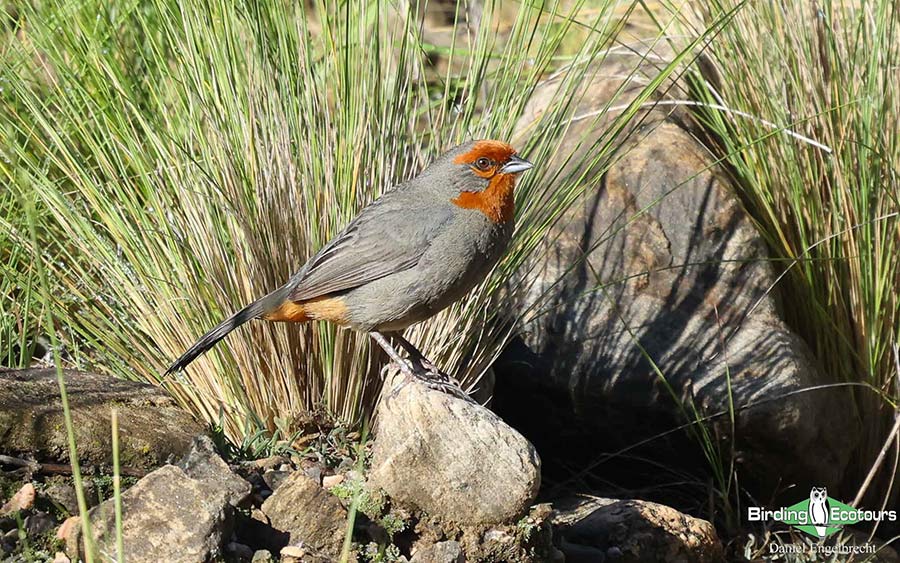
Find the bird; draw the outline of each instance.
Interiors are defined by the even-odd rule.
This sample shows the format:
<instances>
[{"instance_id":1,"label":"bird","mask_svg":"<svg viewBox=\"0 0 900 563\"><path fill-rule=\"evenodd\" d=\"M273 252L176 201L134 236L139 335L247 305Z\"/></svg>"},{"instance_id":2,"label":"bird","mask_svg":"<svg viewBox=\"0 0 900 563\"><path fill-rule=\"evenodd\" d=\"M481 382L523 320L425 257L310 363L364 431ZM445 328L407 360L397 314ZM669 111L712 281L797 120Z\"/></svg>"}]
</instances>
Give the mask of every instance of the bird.
<instances>
[{"instance_id":1,"label":"bird","mask_svg":"<svg viewBox=\"0 0 900 563\"><path fill-rule=\"evenodd\" d=\"M827 489L823 487L819 488L813 487L810 492L808 508L809 522L814 525L817 535L821 538L825 538L829 521L829 511Z\"/></svg>"},{"instance_id":2,"label":"bird","mask_svg":"<svg viewBox=\"0 0 900 563\"><path fill-rule=\"evenodd\" d=\"M504 254L513 235L515 210L514 189L519 175L534 166L519 155L513 147L503 141L483 139L457 145L436 159L415 177L392 188L363 208L350 223L305 263L285 284L247 305L203 335L167 369L165 376L182 370L234 330L252 320L300 323L324 321L369 334L409 379L416 378L430 386L447 390L448 377L403 337L402 330L431 317L458 300L481 282ZM405 362L390 340L395 340L406 352L410 362Z\"/></svg>"}]
</instances>

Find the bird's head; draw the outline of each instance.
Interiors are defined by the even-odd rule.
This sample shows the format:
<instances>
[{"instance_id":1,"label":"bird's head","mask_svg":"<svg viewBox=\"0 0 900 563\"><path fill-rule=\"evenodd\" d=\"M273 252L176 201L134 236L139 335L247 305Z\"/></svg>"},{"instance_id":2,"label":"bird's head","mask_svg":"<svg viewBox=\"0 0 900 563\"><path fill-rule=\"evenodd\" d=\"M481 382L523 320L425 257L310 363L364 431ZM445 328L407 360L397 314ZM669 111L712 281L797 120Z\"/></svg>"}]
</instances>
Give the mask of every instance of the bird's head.
<instances>
[{"instance_id":1,"label":"bird's head","mask_svg":"<svg viewBox=\"0 0 900 563\"><path fill-rule=\"evenodd\" d=\"M442 198L446 198L459 207L480 210L494 222L502 222L511 219L514 208L513 188L518 175L534 166L530 162L518 156L514 148L504 142L493 140L479 140L468 142L453 148L446 153L425 171L425 175L433 178L432 186L437 186Z\"/></svg>"},{"instance_id":2,"label":"bird's head","mask_svg":"<svg viewBox=\"0 0 900 563\"><path fill-rule=\"evenodd\" d=\"M495 178L506 176L514 178L520 173L532 168L532 164L518 156L515 149L507 143L495 140L478 140L466 143L452 149L449 154L457 176L459 177L463 186L463 191L480 191L486 189Z\"/></svg>"}]
</instances>

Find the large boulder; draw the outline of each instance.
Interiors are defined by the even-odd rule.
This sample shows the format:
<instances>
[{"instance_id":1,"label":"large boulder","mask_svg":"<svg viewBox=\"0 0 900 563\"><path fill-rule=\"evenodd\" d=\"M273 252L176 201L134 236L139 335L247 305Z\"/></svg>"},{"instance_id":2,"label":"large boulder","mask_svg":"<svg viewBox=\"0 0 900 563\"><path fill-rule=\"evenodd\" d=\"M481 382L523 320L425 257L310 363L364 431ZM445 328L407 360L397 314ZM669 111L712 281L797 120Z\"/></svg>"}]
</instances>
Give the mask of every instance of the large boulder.
<instances>
[{"instance_id":1,"label":"large boulder","mask_svg":"<svg viewBox=\"0 0 900 563\"><path fill-rule=\"evenodd\" d=\"M112 465L111 411L114 407L118 411L120 460L124 467L142 472L181 457L189 448L193 437L204 429L178 406L172 398L159 388L146 384L118 379L110 376L66 370L64 376L80 462L92 465ZM55 369L0 370L0 451L9 454L30 454L40 461L69 461L67 434Z\"/></svg>"},{"instance_id":2,"label":"large boulder","mask_svg":"<svg viewBox=\"0 0 900 563\"><path fill-rule=\"evenodd\" d=\"M732 403L737 408L734 432L741 473L770 490L779 483L805 481L836 488L854 451L860 429L851 395L846 389L799 391L832 381L813 361L806 345L779 317L776 275L788 265L770 262L767 248L739 200L725 170L697 139L685 111L663 106L642 111L631 128L616 139L618 149L610 165L592 158L591 148L616 113L629 104L645 81L631 78L634 60L610 57L582 83L584 95L575 113L585 118L572 120L555 160L540 165L560 170L559 179L581 178L586 191L555 226L509 288L517 311L529 311L517 343L509 348L498 363L494 406L498 413L530 438L546 458L568 457L568 467L681 425L697 416L727 413ZM556 77L538 88L518 127L521 133L537 123L563 77ZM727 415L715 417L719 436L731 436ZM671 459L685 459L681 442L670 451Z\"/></svg>"},{"instance_id":3,"label":"large boulder","mask_svg":"<svg viewBox=\"0 0 900 563\"><path fill-rule=\"evenodd\" d=\"M486 525L513 521L525 514L537 495L540 484L540 460L533 446L492 412L474 402L431 389L414 380L401 385L404 378L395 371L388 376L377 413L376 436L369 479L371 485L384 490L394 501L422 511L445 522L468 525Z\"/></svg>"},{"instance_id":4,"label":"large boulder","mask_svg":"<svg viewBox=\"0 0 900 563\"><path fill-rule=\"evenodd\" d=\"M124 560L134 563L156 563L162 561L173 563L203 563L219 560L224 556L224 548L232 533L236 508L250 493L250 484L232 472L228 466L215 452L212 441L203 435L196 440L190 452L179 465L166 465L148 474L122 494L122 527L124 542ZM116 528L114 500L110 499L90 510L89 515L96 553L116 554ZM74 555L76 549L82 557L85 549L80 527L75 527L67 538L68 550Z\"/></svg>"}]
</instances>

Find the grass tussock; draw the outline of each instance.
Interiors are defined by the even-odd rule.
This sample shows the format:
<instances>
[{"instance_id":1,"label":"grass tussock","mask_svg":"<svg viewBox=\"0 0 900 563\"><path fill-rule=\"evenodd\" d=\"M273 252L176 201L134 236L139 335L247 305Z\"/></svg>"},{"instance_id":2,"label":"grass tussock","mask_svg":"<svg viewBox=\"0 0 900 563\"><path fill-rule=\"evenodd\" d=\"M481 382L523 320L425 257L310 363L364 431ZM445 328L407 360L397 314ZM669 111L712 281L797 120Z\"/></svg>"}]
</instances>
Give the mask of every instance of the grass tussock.
<instances>
[{"instance_id":1,"label":"grass tussock","mask_svg":"<svg viewBox=\"0 0 900 563\"><path fill-rule=\"evenodd\" d=\"M865 430L854 473L848 476L848 487L858 487L889 434L900 400L900 389L891 348L900 338L900 214L900 138L895 127L900 120L900 10L894 1L851 3L828 0L816 3L749 3L741 7L733 22L714 39L706 53L708 64L693 72L694 93L707 107L696 107L696 113L713 135L741 189L741 196L773 251L785 318L811 346L827 381L865 383L869 388L853 388ZM694 14L693 29L701 29L737 3L716 2ZM879 472L879 504L898 470L889 464Z\"/></svg>"},{"instance_id":2,"label":"grass tussock","mask_svg":"<svg viewBox=\"0 0 900 563\"><path fill-rule=\"evenodd\" d=\"M320 324L301 327L252 322L192 365L182 377L161 381L163 369L207 329L244 304L280 285L366 204L393 185L412 176L441 151L468 138L509 138L529 94L551 70L573 63L542 122L516 147L539 164L554 153L573 109L579 82L590 63L600 60L627 12L614 2L596 2L585 12L583 2L508 5L486 2L481 13L455 12L448 45L437 46L423 36L419 7L379 1L334 3L166 1L116 3L54 0L23 7L9 18L14 28L5 38L0 66L0 175L14 194L33 203L39 213L38 241L32 245L7 212L3 232L18 253L4 271L17 271L16 292L28 291L19 274L39 259L46 265L52 286L48 299L39 299L63 334L64 358L69 365L162 384L199 417L221 426L237 442L262 428L289 437L296 414L321 408L351 424L368 417L380 387L381 354L369 346L367 337ZM539 166L519 188L518 236L508 259L477 292L410 335L446 368L473 386L507 337L510 324L497 318L501 284L575 195L578 179L560 182L556 195L532 197L554 174ZM612 151L611 134L590 157L600 162ZM619 130L635 111L624 111L613 129Z\"/></svg>"}]
</instances>

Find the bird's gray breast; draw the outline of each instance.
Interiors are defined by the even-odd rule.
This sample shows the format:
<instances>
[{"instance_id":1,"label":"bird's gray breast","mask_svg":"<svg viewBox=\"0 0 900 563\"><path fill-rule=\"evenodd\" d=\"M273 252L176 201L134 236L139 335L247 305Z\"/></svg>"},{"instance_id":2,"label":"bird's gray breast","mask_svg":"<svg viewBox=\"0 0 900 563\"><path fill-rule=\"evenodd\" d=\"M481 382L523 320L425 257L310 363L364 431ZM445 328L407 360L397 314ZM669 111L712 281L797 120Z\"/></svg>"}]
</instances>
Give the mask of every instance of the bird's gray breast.
<instances>
[{"instance_id":1,"label":"bird's gray breast","mask_svg":"<svg viewBox=\"0 0 900 563\"><path fill-rule=\"evenodd\" d=\"M463 297L470 290L481 282L503 255L510 241L513 229L512 221L497 225L482 214L471 210L460 210L459 216L440 236L442 240L436 242L422 258L417 268L424 283L419 290L424 301L434 313Z\"/></svg>"}]
</instances>

